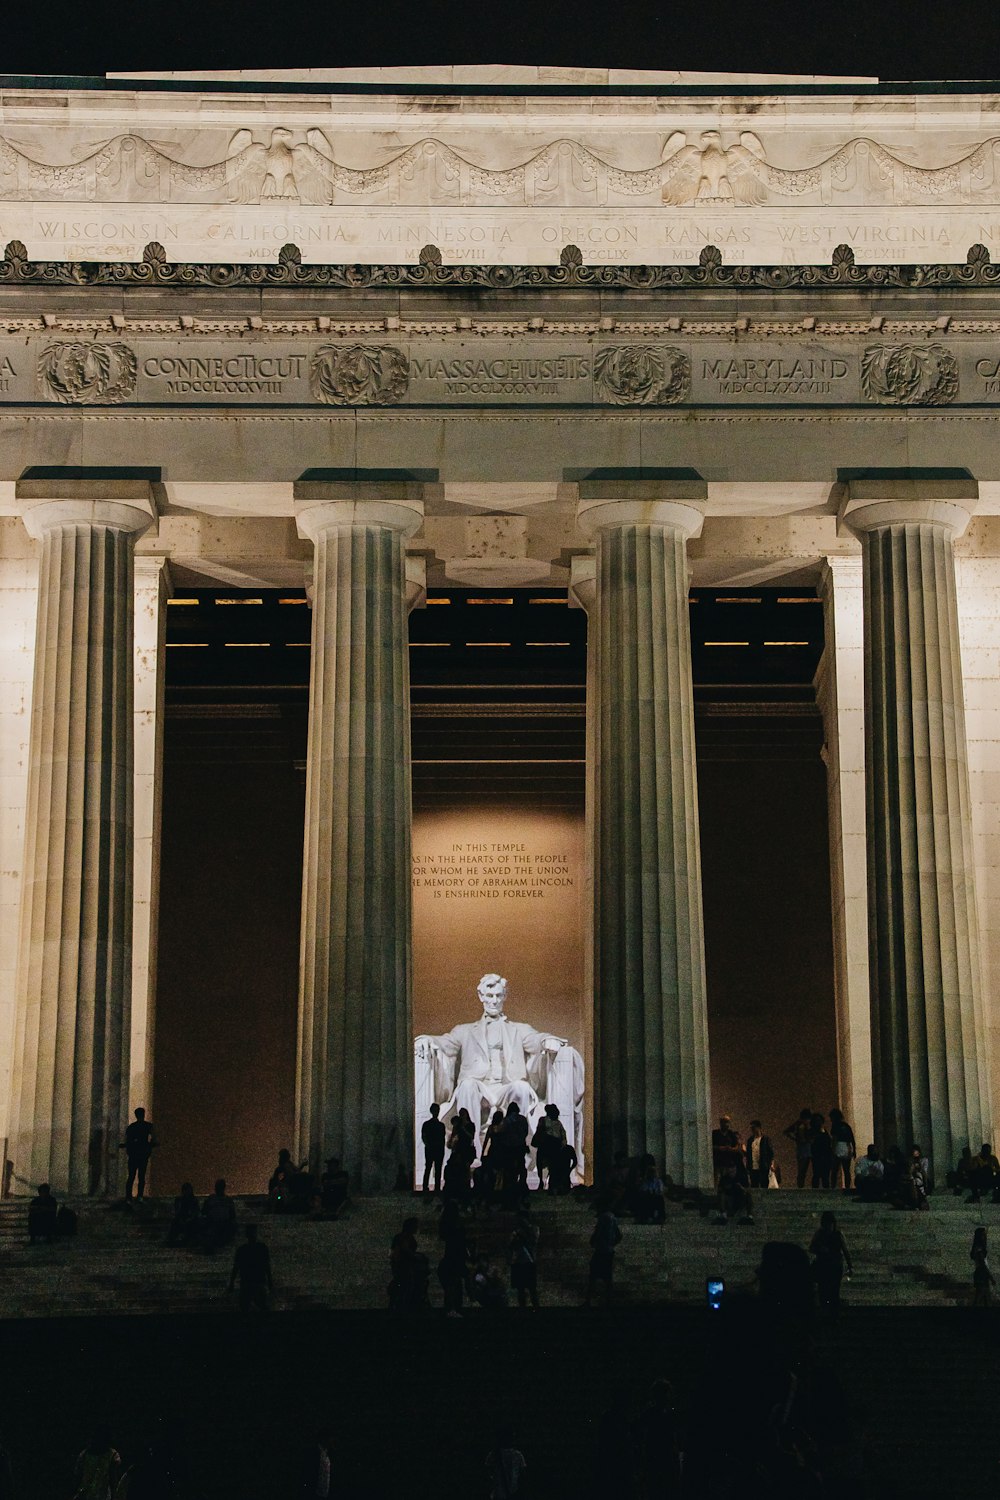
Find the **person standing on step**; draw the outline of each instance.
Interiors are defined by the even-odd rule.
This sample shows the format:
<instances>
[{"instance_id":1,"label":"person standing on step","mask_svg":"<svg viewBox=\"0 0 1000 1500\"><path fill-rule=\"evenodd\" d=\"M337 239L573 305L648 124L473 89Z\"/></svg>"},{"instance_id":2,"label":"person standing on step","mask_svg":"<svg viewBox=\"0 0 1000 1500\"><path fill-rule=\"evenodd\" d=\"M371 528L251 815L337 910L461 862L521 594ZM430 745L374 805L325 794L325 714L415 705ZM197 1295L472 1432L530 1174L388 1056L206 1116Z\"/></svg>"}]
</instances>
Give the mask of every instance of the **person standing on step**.
<instances>
[{"instance_id":1,"label":"person standing on step","mask_svg":"<svg viewBox=\"0 0 1000 1500\"><path fill-rule=\"evenodd\" d=\"M824 1114L816 1113L812 1116L810 1149L812 1165L811 1188L826 1190L830 1189L834 1157L833 1141L826 1127Z\"/></svg>"},{"instance_id":2,"label":"person standing on step","mask_svg":"<svg viewBox=\"0 0 1000 1500\"><path fill-rule=\"evenodd\" d=\"M232 1242L236 1233L236 1210L232 1199L227 1196L225 1179L218 1179L215 1183L213 1193L203 1201L201 1212L203 1223L203 1233L205 1249L210 1254Z\"/></svg>"},{"instance_id":3,"label":"person standing on step","mask_svg":"<svg viewBox=\"0 0 1000 1500\"><path fill-rule=\"evenodd\" d=\"M727 1113L720 1117L718 1128L712 1130L712 1152L715 1187L718 1188L721 1177L729 1167L744 1159L742 1143L738 1134L733 1127L732 1120Z\"/></svg>"},{"instance_id":4,"label":"person standing on step","mask_svg":"<svg viewBox=\"0 0 1000 1500\"><path fill-rule=\"evenodd\" d=\"M510 1239L510 1282L512 1290L516 1292L519 1307L525 1308L530 1297L531 1308L537 1310L539 1306L537 1283L537 1252L539 1236L538 1227L532 1223L526 1212L521 1212L517 1217L514 1230Z\"/></svg>"},{"instance_id":5,"label":"person standing on step","mask_svg":"<svg viewBox=\"0 0 1000 1500\"><path fill-rule=\"evenodd\" d=\"M746 1165L751 1189L768 1190L770 1171L775 1158L775 1154L770 1138L763 1133L761 1120L753 1119L750 1124L750 1129L746 1141Z\"/></svg>"},{"instance_id":6,"label":"person standing on step","mask_svg":"<svg viewBox=\"0 0 1000 1500\"><path fill-rule=\"evenodd\" d=\"M261 1313L268 1311L268 1296L274 1292L269 1250L267 1246L258 1239L257 1225L252 1223L245 1226L246 1242L236 1249L229 1284L229 1293L233 1292L239 1279L239 1305L241 1313L248 1314L255 1305Z\"/></svg>"},{"instance_id":7,"label":"person standing on step","mask_svg":"<svg viewBox=\"0 0 1000 1500\"><path fill-rule=\"evenodd\" d=\"M603 1284L605 1291L605 1306L610 1307L612 1302L615 1249L622 1239L622 1233L616 1217L611 1208L609 1201L605 1197L598 1205L598 1218L589 1242L592 1252L584 1305L590 1306L598 1284Z\"/></svg>"},{"instance_id":8,"label":"person standing on step","mask_svg":"<svg viewBox=\"0 0 1000 1500\"><path fill-rule=\"evenodd\" d=\"M813 1257L813 1272L816 1283L820 1307L836 1312L840 1305L840 1288L845 1269L849 1277L852 1273L852 1261L844 1238L837 1225L834 1213L828 1210L822 1214L820 1227L813 1236L810 1246L810 1253Z\"/></svg>"},{"instance_id":9,"label":"person standing on step","mask_svg":"<svg viewBox=\"0 0 1000 1500\"><path fill-rule=\"evenodd\" d=\"M988 1265L988 1254L987 1231L984 1225L975 1228L970 1255L973 1265L973 1306L989 1307L991 1303L991 1290L996 1281Z\"/></svg>"},{"instance_id":10,"label":"person standing on step","mask_svg":"<svg viewBox=\"0 0 1000 1500\"><path fill-rule=\"evenodd\" d=\"M422 1188L424 1193L428 1193L432 1169L435 1181L434 1193L440 1194L446 1137L445 1125L439 1119L440 1107L438 1103L432 1102L429 1109L429 1118L421 1125L421 1138L424 1150L425 1160Z\"/></svg>"},{"instance_id":11,"label":"person standing on step","mask_svg":"<svg viewBox=\"0 0 1000 1500\"><path fill-rule=\"evenodd\" d=\"M102 1422L94 1430L86 1447L77 1458L74 1474L73 1500L112 1500L122 1475L122 1462L119 1454L112 1444L110 1423Z\"/></svg>"},{"instance_id":12,"label":"person standing on step","mask_svg":"<svg viewBox=\"0 0 1000 1500\"><path fill-rule=\"evenodd\" d=\"M137 1201L143 1200L147 1170L152 1151L157 1145L153 1125L145 1119L145 1108L137 1107L134 1112L134 1121L127 1127L124 1140L118 1149L125 1150L128 1170L125 1200L131 1200L133 1187L137 1180Z\"/></svg>"},{"instance_id":13,"label":"person standing on step","mask_svg":"<svg viewBox=\"0 0 1000 1500\"><path fill-rule=\"evenodd\" d=\"M498 1430L496 1444L487 1456L486 1467L490 1485L490 1500L513 1500L524 1493L523 1479L527 1466L523 1454L513 1446L513 1431L507 1426Z\"/></svg>"},{"instance_id":14,"label":"person standing on step","mask_svg":"<svg viewBox=\"0 0 1000 1500\"><path fill-rule=\"evenodd\" d=\"M806 1181L812 1162L812 1129L813 1111L807 1107L801 1110L798 1119L784 1129L784 1135L793 1142L795 1149L797 1177L797 1187L802 1190L806 1185Z\"/></svg>"},{"instance_id":15,"label":"person standing on step","mask_svg":"<svg viewBox=\"0 0 1000 1500\"><path fill-rule=\"evenodd\" d=\"M831 1187L836 1191L841 1174L843 1178L843 1190L849 1193L851 1189L851 1166L857 1155L855 1136L852 1129L839 1108L831 1108L830 1113L830 1134L833 1145L833 1155L831 1177Z\"/></svg>"},{"instance_id":16,"label":"person standing on step","mask_svg":"<svg viewBox=\"0 0 1000 1500\"><path fill-rule=\"evenodd\" d=\"M30 1203L28 1209L28 1223L29 1243L34 1244L38 1238L44 1238L47 1243L51 1244L57 1232L58 1203L51 1191L50 1185L46 1182L39 1185L37 1196Z\"/></svg>"}]
</instances>

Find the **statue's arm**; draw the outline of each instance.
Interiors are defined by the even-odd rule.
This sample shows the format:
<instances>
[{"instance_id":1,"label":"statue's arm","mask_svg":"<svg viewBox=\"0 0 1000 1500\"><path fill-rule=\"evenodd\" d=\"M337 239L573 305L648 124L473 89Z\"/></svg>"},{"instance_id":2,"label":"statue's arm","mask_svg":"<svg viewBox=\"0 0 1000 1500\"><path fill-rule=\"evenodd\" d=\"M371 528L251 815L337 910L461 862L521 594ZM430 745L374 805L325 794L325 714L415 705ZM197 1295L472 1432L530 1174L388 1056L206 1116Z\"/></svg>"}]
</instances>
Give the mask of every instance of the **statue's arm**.
<instances>
[{"instance_id":1,"label":"statue's arm","mask_svg":"<svg viewBox=\"0 0 1000 1500\"><path fill-rule=\"evenodd\" d=\"M457 1057L461 1049L461 1041L453 1031L442 1035L421 1034L414 1038L414 1046L416 1055L428 1060L437 1055L449 1059Z\"/></svg>"}]
</instances>

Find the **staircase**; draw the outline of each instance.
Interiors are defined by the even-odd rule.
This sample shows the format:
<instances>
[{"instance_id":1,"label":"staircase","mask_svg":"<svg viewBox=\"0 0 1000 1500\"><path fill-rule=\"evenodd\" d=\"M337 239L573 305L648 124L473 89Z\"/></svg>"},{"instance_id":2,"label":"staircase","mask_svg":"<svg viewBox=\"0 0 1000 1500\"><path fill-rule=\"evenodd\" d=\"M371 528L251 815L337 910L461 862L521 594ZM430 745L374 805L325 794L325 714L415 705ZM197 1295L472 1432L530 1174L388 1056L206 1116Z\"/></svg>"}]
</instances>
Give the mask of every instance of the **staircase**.
<instances>
[{"instance_id":1,"label":"staircase","mask_svg":"<svg viewBox=\"0 0 1000 1500\"><path fill-rule=\"evenodd\" d=\"M763 1244L771 1239L808 1245L823 1209L834 1208L852 1255L855 1273L844 1289L844 1300L854 1306L942 1307L969 1301L971 1287L970 1244L976 1224L995 1225L1000 1261L1000 1209L938 1195L929 1213L913 1214L828 1194L786 1190L759 1195L754 1225L723 1225L671 1203L664 1226L643 1226L622 1220L623 1240L616 1257L616 1298L622 1305L701 1305L707 1276L723 1276L731 1293L752 1287ZM93 1200L74 1200L79 1225L77 1237L50 1245L27 1243L25 1200L9 1199L0 1203L0 1318L166 1313L216 1314L232 1305L226 1294L232 1252L211 1257L163 1244L170 1205L153 1201L132 1209ZM272 1254L278 1310L382 1308L386 1305L389 1242L405 1215L420 1219L420 1242L434 1268L438 1257L436 1205L415 1194L356 1201L341 1220L327 1224L265 1214L263 1199L237 1199L239 1222L257 1221ZM586 1201L536 1195L531 1206L540 1229L539 1282L545 1306L573 1306L580 1302L586 1282L593 1211ZM491 1261L504 1266L513 1216L498 1210L470 1222L469 1240ZM432 1302L441 1300L435 1277L431 1278Z\"/></svg>"}]
</instances>

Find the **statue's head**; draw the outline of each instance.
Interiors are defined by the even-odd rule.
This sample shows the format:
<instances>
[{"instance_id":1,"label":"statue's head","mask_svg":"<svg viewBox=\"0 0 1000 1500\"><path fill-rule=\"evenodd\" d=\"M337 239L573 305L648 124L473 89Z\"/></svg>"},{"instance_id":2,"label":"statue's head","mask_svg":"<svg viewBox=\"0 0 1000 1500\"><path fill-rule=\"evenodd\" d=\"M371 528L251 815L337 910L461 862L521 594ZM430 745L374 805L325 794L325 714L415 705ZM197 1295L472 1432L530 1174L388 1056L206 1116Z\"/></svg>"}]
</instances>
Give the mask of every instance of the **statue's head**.
<instances>
[{"instance_id":1,"label":"statue's head","mask_svg":"<svg viewBox=\"0 0 1000 1500\"><path fill-rule=\"evenodd\" d=\"M487 1018L493 1018L502 1015L505 1004L507 989L507 983L506 978L494 973L483 975L479 983L477 992L483 1008L484 1014Z\"/></svg>"}]
</instances>

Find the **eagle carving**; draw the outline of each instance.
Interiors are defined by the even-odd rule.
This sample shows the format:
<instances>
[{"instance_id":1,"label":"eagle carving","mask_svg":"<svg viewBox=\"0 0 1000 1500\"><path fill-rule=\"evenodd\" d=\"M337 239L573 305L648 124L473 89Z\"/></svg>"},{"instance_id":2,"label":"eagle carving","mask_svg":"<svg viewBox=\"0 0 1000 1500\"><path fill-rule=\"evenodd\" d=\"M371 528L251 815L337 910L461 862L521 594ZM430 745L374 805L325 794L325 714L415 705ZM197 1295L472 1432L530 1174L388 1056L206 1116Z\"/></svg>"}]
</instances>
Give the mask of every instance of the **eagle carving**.
<instances>
[{"instance_id":1,"label":"eagle carving","mask_svg":"<svg viewBox=\"0 0 1000 1500\"><path fill-rule=\"evenodd\" d=\"M668 138L661 154L662 198L664 202L679 205L691 203L716 206L762 202L765 195L762 179L767 167L763 144L753 132L741 132L738 141L724 149L720 131L710 130L701 133L697 144L690 144L684 131L676 131Z\"/></svg>"},{"instance_id":2,"label":"eagle carving","mask_svg":"<svg viewBox=\"0 0 1000 1500\"><path fill-rule=\"evenodd\" d=\"M332 200L332 188L336 174L336 166L326 153L328 149L326 139L318 129L306 131L305 139L283 126L271 130L267 142L256 141L249 129L239 130L232 138L226 159L220 166L231 192L240 202L328 202Z\"/></svg>"}]
</instances>

